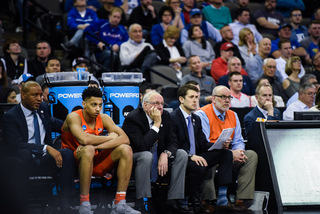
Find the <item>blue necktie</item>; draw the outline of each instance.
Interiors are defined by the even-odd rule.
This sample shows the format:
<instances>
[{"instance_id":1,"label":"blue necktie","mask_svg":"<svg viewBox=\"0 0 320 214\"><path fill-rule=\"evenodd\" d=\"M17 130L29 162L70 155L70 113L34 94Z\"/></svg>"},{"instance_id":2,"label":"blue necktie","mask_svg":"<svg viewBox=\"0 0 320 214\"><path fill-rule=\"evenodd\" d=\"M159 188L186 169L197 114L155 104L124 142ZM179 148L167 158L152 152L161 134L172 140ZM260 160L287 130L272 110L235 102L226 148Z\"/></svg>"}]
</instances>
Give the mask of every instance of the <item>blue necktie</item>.
<instances>
[{"instance_id":1,"label":"blue necktie","mask_svg":"<svg viewBox=\"0 0 320 214\"><path fill-rule=\"evenodd\" d=\"M223 120L225 119L223 115L219 114L221 115L218 116L221 121L225 121Z\"/></svg>"},{"instance_id":2,"label":"blue necktie","mask_svg":"<svg viewBox=\"0 0 320 214\"><path fill-rule=\"evenodd\" d=\"M194 130L193 125L191 121L191 116L189 116L187 117L188 121L188 130L190 145L190 152L191 154L195 154L195 145Z\"/></svg>"},{"instance_id":3,"label":"blue necktie","mask_svg":"<svg viewBox=\"0 0 320 214\"><path fill-rule=\"evenodd\" d=\"M35 110L33 113L32 111L34 118L34 133L35 143L39 145L41 144L40 131L38 120L37 114Z\"/></svg>"},{"instance_id":4,"label":"blue necktie","mask_svg":"<svg viewBox=\"0 0 320 214\"><path fill-rule=\"evenodd\" d=\"M152 182L156 182L156 181L158 177L158 171L157 169L158 163L157 150L158 144L157 142L152 146L151 151L153 155L153 159L151 173L151 180ZM153 126L154 122L152 122L151 124L151 128Z\"/></svg>"}]
</instances>

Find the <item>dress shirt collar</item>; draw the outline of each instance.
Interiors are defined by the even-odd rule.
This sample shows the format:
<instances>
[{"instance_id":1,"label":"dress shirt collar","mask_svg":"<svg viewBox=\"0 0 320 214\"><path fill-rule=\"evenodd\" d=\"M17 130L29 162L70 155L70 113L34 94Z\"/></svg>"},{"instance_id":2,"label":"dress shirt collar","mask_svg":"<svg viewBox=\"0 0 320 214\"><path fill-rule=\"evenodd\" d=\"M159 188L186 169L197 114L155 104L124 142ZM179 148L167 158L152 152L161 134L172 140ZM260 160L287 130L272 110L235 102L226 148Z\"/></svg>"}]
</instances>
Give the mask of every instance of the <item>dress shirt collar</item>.
<instances>
[{"instance_id":1,"label":"dress shirt collar","mask_svg":"<svg viewBox=\"0 0 320 214\"><path fill-rule=\"evenodd\" d=\"M22 103L20 103L21 108L25 116L25 118L31 115L32 115L32 111L24 107Z\"/></svg>"},{"instance_id":2,"label":"dress shirt collar","mask_svg":"<svg viewBox=\"0 0 320 214\"><path fill-rule=\"evenodd\" d=\"M163 41L162 41L165 48L169 48L169 47L166 42L164 38Z\"/></svg>"},{"instance_id":3,"label":"dress shirt collar","mask_svg":"<svg viewBox=\"0 0 320 214\"><path fill-rule=\"evenodd\" d=\"M129 37L129 42L134 45L138 45L144 43L145 41L145 40L143 37L142 39L140 43L139 43L135 41L130 38Z\"/></svg>"},{"instance_id":4,"label":"dress shirt collar","mask_svg":"<svg viewBox=\"0 0 320 214\"><path fill-rule=\"evenodd\" d=\"M310 108L308 106L298 99L297 101L301 107L305 110L309 110Z\"/></svg>"},{"instance_id":5,"label":"dress shirt collar","mask_svg":"<svg viewBox=\"0 0 320 214\"><path fill-rule=\"evenodd\" d=\"M264 116L267 120L268 114L267 110L260 108L257 104L257 107Z\"/></svg>"},{"instance_id":6,"label":"dress shirt collar","mask_svg":"<svg viewBox=\"0 0 320 214\"><path fill-rule=\"evenodd\" d=\"M149 127L151 128L151 126L152 128L151 123L153 123L153 121L147 114L146 112L145 114L148 120Z\"/></svg>"}]
</instances>

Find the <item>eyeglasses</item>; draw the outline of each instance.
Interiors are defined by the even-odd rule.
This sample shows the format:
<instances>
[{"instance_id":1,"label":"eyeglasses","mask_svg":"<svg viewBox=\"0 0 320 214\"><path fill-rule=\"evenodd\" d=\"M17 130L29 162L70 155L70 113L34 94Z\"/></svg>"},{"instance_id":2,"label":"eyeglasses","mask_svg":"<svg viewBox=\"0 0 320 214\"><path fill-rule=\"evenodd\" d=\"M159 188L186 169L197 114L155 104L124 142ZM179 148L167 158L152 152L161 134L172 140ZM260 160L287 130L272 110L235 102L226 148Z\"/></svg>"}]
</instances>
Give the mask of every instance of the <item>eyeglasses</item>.
<instances>
[{"instance_id":1,"label":"eyeglasses","mask_svg":"<svg viewBox=\"0 0 320 214\"><path fill-rule=\"evenodd\" d=\"M301 64L301 61L300 60L296 60L294 61L293 62L293 63L297 63Z\"/></svg>"},{"instance_id":2,"label":"eyeglasses","mask_svg":"<svg viewBox=\"0 0 320 214\"><path fill-rule=\"evenodd\" d=\"M223 100L229 99L230 100L234 99L233 98L232 96L218 95L214 95L214 96L219 97Z\"/></svg>"},{"instance_id":3,"label":"eyeglasses","mask_svg":"<svg viewBox=\"0 0 320 214\"><path fill-rule=\"evenodd\" d=\"M301 14L292 14L293 17L301 17L303 15Z\"/></svg>"},{"instance_id":4,"label":"eyeglasses","mask_svg":"<svg viewBox=\"0 0 320 214\"><path fill-rule=\"evenodd\" d=\"M75 7L79 8L86 8L88 6L86 5L79 5Z\"/></svg>"},{"instance_id":5,"label":"eyeglasses","mask_svg":"<svg viewBox=\"0 0 320 214\"><path fill-rule=\"evenodd\" d=\"M276 66L274 66L268 65L267 68L272 69L276 69Z\"/></svg>"},{"instance_id":6,"label":"eyeglasses","mask_svg":"<svg viewBox=\"0 0 320 214\"><path fill-rule=\"evenodd\" d=\"M165 103L153 102L147 102L149 101L145 102L148 103L152 105L158 106L162 106L163 108L164 104Z\"/></svg>"},{"instance_id":7,"label":"eyeglasses","mask_svg":"<svg viewBox=\"0 0 320 214\"><path fill-rule=\"evenodd\" d=\"M308 92L307 94L307 92L303 92L303 93L308 95L309 96L315 96L317 94L313 92Z\"/></svg>"}]
</instances>

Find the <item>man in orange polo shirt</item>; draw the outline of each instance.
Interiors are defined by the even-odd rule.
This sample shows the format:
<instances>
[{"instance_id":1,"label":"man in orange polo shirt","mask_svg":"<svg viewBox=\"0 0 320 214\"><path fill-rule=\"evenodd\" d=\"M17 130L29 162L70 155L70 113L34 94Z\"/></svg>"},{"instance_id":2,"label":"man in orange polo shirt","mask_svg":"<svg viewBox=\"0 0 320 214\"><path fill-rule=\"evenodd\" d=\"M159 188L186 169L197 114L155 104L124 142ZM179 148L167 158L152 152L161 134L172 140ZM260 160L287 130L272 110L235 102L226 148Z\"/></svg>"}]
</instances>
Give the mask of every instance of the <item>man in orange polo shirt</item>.
<instances>
[{"instance_id":1,"label":"man in orange polo shirt","mask_svg":"<svg viewBox=\"0 0 320 214\"><path fill-rule=\"evenodd\" d=\"M216 86L212 93L212 104L209 104L201 108L195 113L200 117L203 131L208 141L215 143L224 129L231 128L235 128L230 138L230 147L233 154L234 168L239 169L237 189L236 200L236 206L244 207L248 208L253 203L255 183L255 176L258 158L256 153L251 150L245 150L245 146L241 132L241 128L239 119L236 113L229 109L230 103L232 98L230 90L224 86ZM205 182L206 193L210 190L214 190L213 178L209 181ZM202 197L215 197L209 195L214 193L213 191L209 192L211 194Z\"/></svg>"}]
</instances>

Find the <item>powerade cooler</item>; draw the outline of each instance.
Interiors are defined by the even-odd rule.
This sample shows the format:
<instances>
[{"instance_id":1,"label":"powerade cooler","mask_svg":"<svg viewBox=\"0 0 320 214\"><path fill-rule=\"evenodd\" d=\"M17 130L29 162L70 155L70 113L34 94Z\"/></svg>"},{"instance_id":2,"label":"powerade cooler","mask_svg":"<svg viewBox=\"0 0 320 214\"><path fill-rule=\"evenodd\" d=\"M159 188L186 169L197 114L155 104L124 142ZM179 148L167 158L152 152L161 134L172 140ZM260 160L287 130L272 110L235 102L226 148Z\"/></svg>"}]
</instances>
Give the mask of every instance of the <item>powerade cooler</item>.
<instances>
[{"instance_id":1,"label":"powerade cooler","mask_svg":"<svg viewBox=\"0 0 320 214\"><path fill-rule=\"evenodd\" d=\"M109 115L118 126L122 127L125 117L134 109L138 107L139 103L139 83L143 82L143 78L142 73L122 72L116 72L112 73L103 73L101 78L102 82L104 97L105 95L104 109L104 113Z\"/></svg>"},{"instance_id":2,"label":"powerade cooler","mask_svg":"<svg viewBox=\"0 0 320 214\"><path fill-rule=\"evenodd\" d=\"M81 70L77 72L69 72L51 73L47 74L47 80L49 87L49 93L48 98L51 105L51 112L53 116L64 121L67 115L72 112L75 107L82 107L82 92L88 87L88 83L91 74L89 72L85 72Z\"/></svg>"}]
</instances>

